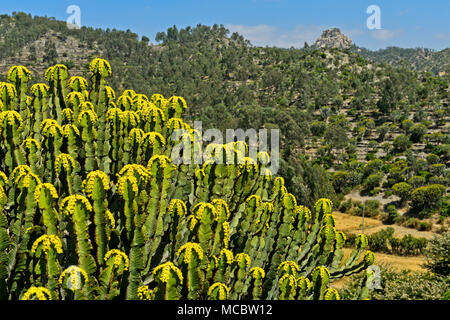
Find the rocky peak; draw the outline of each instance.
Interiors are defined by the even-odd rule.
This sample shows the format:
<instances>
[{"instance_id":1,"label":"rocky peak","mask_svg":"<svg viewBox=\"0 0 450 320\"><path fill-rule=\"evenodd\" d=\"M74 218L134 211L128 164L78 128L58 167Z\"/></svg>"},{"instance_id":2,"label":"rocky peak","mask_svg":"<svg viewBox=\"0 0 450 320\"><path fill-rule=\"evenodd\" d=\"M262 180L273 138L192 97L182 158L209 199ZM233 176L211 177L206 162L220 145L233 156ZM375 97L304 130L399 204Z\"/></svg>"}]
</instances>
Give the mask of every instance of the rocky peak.
<instances>
[{"instance_id":1,"label":"rocky peak","mask_svg":"<svg viewBox=\"0 0 450 320\"><path fill-rule=\"evenodd\" d=\"M331 28L324 31L321 35L316 41L313 46L319 48L329 48L346 49L352 46L352 41L346 35L342 34L339 28Z\"/></svg>"}]
</instances>

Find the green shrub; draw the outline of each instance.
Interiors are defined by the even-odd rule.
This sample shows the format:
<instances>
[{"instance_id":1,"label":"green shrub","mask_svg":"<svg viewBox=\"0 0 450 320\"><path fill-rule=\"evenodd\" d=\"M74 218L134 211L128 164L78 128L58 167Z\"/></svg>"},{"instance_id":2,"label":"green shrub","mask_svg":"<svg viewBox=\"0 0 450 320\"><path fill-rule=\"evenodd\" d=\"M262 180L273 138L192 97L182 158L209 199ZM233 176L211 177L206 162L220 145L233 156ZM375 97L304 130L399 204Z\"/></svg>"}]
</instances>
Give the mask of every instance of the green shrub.
<instances>
[{"instance_id":1,"label":"green shrub","mask_svg":"<svg viewBox=\"0 0 450 320\"><path fill-rule=\"evenodd\" d=\"M400 198L400 202L402 206L406 203L409 198L411 193L413 189L413 187L409 184L405 182L401 182L393 185L392 188L393 194L399 197Z\"/></svg>"},{"instance_id":2,"label":"green shrub","mask_svg":"<svg viewBox=\"0 0 450 320\"><path fill-rule=\"evenodd\" d=\"M425 212L421 215L428 216L428 209L432 211L434 209L438 209L441 205L442 197L445 191L445 186L438 184L429 185L417 188L411 193L410 200L411 209L416 213Z\"/></svg>"},{"instance_id":3,"label":"green shrub","mask_svg":"<svg viewBox=\"0 0 450 320\"><path fill-rule=\"evenodd\" d=\"M406 135L402 134L400 134L395 138L393 142L394 150L397 152L403 152L407 150L411 145L411 141L410 140Z\"/></svg>"},{"instance_id":4,"label":"green shrub","mask_svg":"<svg viewBox=\"0 0 450 320\"><path fill-rule=\"evenodd\" d=\"M444 276L448 276L450 273L450 232L446 232L441 235L435 236L431 240L427 241L430 243L424 252L426 257L426 261L424 265L430 271L438 274Z\"/></svg>"}]
</instances>

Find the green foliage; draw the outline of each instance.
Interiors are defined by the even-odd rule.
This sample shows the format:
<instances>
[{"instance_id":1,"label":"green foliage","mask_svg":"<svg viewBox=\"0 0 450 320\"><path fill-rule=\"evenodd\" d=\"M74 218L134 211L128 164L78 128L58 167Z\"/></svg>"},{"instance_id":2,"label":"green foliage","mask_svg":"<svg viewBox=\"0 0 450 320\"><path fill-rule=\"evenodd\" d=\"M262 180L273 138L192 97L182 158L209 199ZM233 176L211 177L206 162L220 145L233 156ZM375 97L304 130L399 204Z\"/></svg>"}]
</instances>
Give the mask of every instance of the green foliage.
<instances>
[{"instance_id":1,"label":"green foliage","mask_svg":"<svg viewBox=\"0 0 450 320\"><path fill-rule=\"evenodd\" d=\"M368 298L374 300L448 300L448 278L426 272L414 272L407 270L397 271L388 266L380 265L381 273L381 289L369 291ZM360 295L362 283L364 282L364 274L359 274L351 277L351 279L344 288L339 290L339 294L345 299L357 299Z\"/></svg>"},{"instance_id":2,"label":"green foliage","mask_svg":"<svg viewBox=\"0 0 450 320\"><path fill-rule=\"evenodd\" d=\"M365 250L367 239L362 235L357 238L358 244L348 259L344 259L342 249L346 238L334 229L333 202L324 197L308 205L314 210L298 204L295 196L290 194L283 178L273 177L263 163L245 156L244 163L237 163L238 154L249 147L242 141L225 145L212 144L205 148L206 163L198 164L193 161L175 165L169 157L179 142L172 140L171 132L180 127L187 138L198 134L181 118L188 105L183 98L176 96L166 99L158 93L149 97L126 89L118 99L106 81L111 75L111 67L106 60L96 58L89 65L91 84L80 77L69 78L66 66L56 65L47 69L45 76L49 86L34 86L34 104L23 104L18 98L19 91L7 82L0 85L7 93L0 98L6 110L0 113L1 148L6 152L0 163L0 297L4 299L148 299L339 299L339 294L328 286L332 281L365 269L375 261L373 253ZM312 186L315 196L327 188L327 174L319 167L306 163L305 180L298 183ZM24 68L12 67L13 80L25 92L28 74ZM234 162L220 163L216 151L223 150ZM187 139L188 146L192 147L199 141ZM269 174L260 175L260 169Z\"/></svg>"},{"instance_id":3,"label":"green foliage","mask_svg":"<svg viewBox=\"0 0 450 320\"><path fill-rule=\"evenodd\" d=\"M435 236L430 240L428 242L429 244L425 251L425 253L427 260L424 266L430 271L438 274L444 276L448 276L450 273L450 264L449 266L450 258L450 233L448 232L443 233L443 234Z\"/></svg>"},{"instance_id":4,"label":"green foliage","mask_svg":"<svg viewBox=\"0 0 450 320\"><path fill-rule=\"evenodd\" d=\"M398 195L396 196L400 197L400 203L404 205L409 198L409 197L413 189L413 187L407 183L405 182L401 182L393 185L392 188L393 194Z\"/></svg>"},{"instance_id":5,"label":"green foliage","mask_svg":"<svg viewBox=\"0 0 450 320\"><path fill-rule=\"evenodd\" d=\"M417 188L412 191L410 197L411 205L411 209L415 212L420 213L424 213L428 210L438 209L440 206L442 197L445 191L445 186L438 184L429 185Z\"/></svg>"}]
</instances>

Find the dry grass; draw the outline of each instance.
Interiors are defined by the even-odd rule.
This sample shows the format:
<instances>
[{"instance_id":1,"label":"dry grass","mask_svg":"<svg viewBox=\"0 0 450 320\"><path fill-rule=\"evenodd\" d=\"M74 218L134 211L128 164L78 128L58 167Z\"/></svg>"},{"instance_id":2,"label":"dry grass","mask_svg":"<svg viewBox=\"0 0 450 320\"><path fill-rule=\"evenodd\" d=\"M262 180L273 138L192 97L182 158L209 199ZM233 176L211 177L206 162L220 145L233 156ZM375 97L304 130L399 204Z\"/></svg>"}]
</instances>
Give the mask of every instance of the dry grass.
<instances>
[{"instance_id":1,"label":"dry grass","mask_svg":"<svg viewBox=\"0 0 450 320\"><path fill-rule=\"evenodd\" d=\"M425 262L425 256L414 256L410 257L406 256L400 256L381 253L375 253L375 264L380 264L389 266L397 270L426 271L421 265ZM364 234L369 235L388 227L394 228L394 236L400 238L407 234L411 234L415 237L423 237L428 239L432 238L435 233L432 232L420 231L396 225L385 225L379 220L372 218L365 218L364 221L365 227ZM336 212L332 213L336 219L336 229L348 233L358 234L362 232L362 217ZM332 286L336 288L344 287L346 279L344 278L334 282ZM352 250L351 248L343 248L344 252L344 259L346 259L350 254Z\"/></svg>"},{"instance_id":2,"label":"dry grass","mask_svg":"<svg viewBox=\"0 0 450 320\"><path fill-rule=\"evenodd\" d=\"M372 218L364 217L364 233L368 235L372 234L388 227L392 227L394 230L394 236L400 238L405 235L410 234L415 237L422 237L427 239L431 239L436 233L429 231L418 231L417 229L407 228L402 226L394 225L385 225L379 220ZM346 214L339 212L332 212L336 219L336 229L344 232L349 233L357 234L362 233L362 217Z\"/></svg>"}]
</instances>

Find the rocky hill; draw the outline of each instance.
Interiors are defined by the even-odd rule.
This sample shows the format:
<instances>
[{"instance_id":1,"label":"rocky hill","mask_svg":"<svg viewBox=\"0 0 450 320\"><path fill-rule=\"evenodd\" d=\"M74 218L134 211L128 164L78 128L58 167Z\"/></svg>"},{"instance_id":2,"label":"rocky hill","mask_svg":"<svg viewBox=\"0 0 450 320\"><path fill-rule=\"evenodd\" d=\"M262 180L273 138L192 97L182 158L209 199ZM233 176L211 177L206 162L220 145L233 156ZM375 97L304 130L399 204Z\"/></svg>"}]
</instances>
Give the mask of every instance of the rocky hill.
<instances>
[{"instance_id":1,"label":"rocky hill","mask_svg":"<svg viewBox=\"0 0 450 320\"><path fill-rule=\"evenodd\" d=\"M321 35L316 41L313 45L313 47L322 49L327 48L333 48L342 50L350 48L352 45L352 40L343 34L341 32L339 28L332 28L324 31Z\"/></svg>"}]
</instances>

